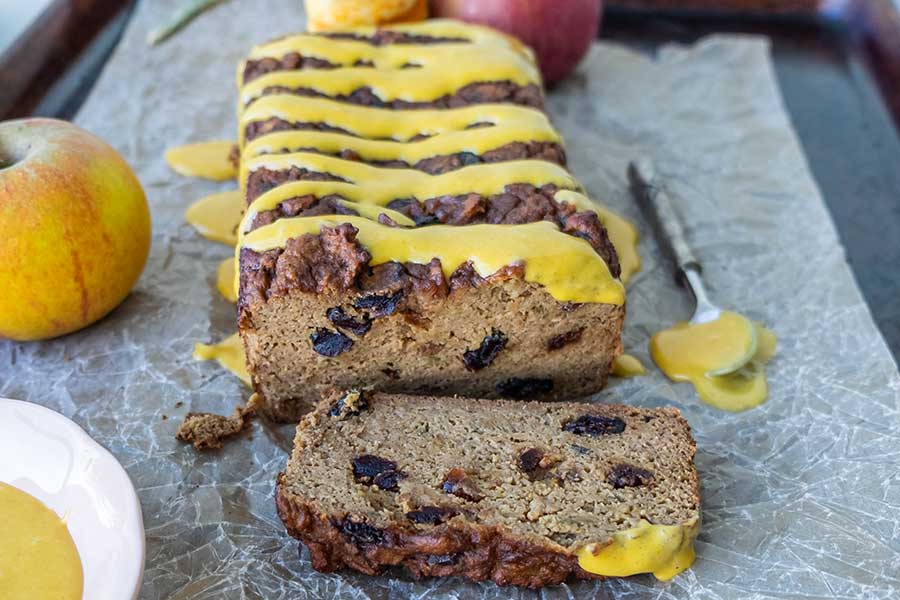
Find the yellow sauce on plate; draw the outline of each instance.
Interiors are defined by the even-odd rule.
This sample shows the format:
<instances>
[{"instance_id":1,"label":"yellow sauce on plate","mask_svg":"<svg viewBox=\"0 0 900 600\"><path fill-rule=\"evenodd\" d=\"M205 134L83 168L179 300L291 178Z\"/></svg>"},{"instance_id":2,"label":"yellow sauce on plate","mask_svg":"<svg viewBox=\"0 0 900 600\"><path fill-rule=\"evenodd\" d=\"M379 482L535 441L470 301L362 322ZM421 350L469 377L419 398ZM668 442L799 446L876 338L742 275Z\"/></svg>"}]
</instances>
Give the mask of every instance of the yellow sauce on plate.
<instances>
[{"instance_id":1,"label":"yellow sauce on plate","mask_svg":"<svg viewBox=\"0 0 900 600\"><path fill-rule=\"evenodd\" d=\"M735 412L749 409L764 403L768 393L765 365L774 355L777 341L774 333L760 324L753 324L737 313L723 312L718 320L694 325L682 322L653 336L649 347L654 361L669 378L675 381L686 381L693 384L701 400L719 409ZM732 373L721 375L714 374L732 366L739 367ZM755 340L752 332L755 328Z\"/></svg>"},{"instance_id":2,"label":"yellow sauce on plate","mask_svg":"<svg viewBox=\"0 0 900 600\"><path fill-rule=\"evenodd\" d=\"M693 543L699 529L699 520L695 519L683 525L655 525L643 520L636 527L613 534L612 538L607 545L589 544L580 549L577 555L580 568L590 573L611 577L623 577L643 573L652 573L658 580L669 580L692 565L695 559Z\"/></svg>"},{"instance_id":3,"label":"yellow sauce on plate","mask_svg":"<svg viewBox=\"0 0 900 600\"><path fill-rule=\"evenodd\" d=\"M64 521L54 512L34 497L10 485L0 482L0 597L4 600L81 600L83 588L83 575L81 562L75 545Z\"/></svg>"},{"instance_id":4,"label":"yellow sauce on plate","mask_svg":"<svg viewBox=\"0 0 900 600\"><path fill-rule=\"evenodd\" d=\"M238 170L230 158L230 153L235 145L234 141L224 141L216 140L189 144L169 149L165 154L165 160L174 171L185 176L202 178L217 181L223 181L235 178Z\"/></svg>"}]
</instances>

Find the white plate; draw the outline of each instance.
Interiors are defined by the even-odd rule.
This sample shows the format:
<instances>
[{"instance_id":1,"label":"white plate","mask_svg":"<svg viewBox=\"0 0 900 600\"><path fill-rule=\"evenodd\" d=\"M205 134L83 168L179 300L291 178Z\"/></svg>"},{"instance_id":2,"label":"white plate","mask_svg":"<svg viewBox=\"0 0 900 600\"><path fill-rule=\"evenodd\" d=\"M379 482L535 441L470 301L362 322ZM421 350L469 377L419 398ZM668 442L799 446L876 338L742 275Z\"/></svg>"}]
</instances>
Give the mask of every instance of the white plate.
<instances>
[{"instance_id":1,"label":"white plate","mask_svg":"<svg viewBox=\"0 0 900 600\"><path fill-rule=\"evenodd\" d=\"M35 404L0 398L0 481L10 484L34 496L60 515L67 517L69 529L81 558L84 575L84 598L91 600L124 600L137 597L143 573L144 559L144 533L140 505L132 483L124 470L112 455L89 437L80 427L60 414Z\"/></svg>"}]
</instances>

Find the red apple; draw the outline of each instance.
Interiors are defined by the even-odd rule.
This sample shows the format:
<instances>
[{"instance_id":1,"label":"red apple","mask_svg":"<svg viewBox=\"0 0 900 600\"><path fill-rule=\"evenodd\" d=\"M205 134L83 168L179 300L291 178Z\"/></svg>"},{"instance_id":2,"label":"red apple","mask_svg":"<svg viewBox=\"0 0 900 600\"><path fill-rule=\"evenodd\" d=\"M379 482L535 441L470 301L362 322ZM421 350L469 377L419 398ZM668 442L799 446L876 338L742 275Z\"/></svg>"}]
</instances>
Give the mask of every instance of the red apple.
<instances>
[{"instance_id":1,"label":"red apple","mask_svg":"<svg viewBox=\"0 0 900 600\"><path fill-rule=\"evenodd\" d=\"M48 119L27 119L0 123L0 293L0 336L22 341L53 337L77 330L103 317L126 297L143 269L150 243L150 216L142 187L124 159L106 143L74 124Z\"/></svg>"},{"instance_id":2,"label":"red apple","mask_svg":"<svg viewBox=\"0 0 900 600\"><path fill-rule=\"evenodd\" d=\"M546 83L551 84L564 78L574 69L589 49L591 43L597 36L602 9L602 0L432 0L432 9L435 17L455 18L474 23L486 24L519 38L536 52L541 70Z\"/></svg>"}]
</instances>

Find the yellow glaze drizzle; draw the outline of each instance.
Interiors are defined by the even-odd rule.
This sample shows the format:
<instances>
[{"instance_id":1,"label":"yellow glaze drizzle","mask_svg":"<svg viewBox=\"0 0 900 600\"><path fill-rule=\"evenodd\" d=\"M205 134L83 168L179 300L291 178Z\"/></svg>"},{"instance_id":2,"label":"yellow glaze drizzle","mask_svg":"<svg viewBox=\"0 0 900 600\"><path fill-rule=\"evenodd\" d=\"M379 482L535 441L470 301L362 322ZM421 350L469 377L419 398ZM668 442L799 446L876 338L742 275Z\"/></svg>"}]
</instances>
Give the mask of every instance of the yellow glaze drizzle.
<instances>
[{"instance_id":1,"label":"yellow glaze drizzle","mask_svg":"<svg viewBox=\"0 0 900 600\"><path fill-rule=\"evenodd\" d=\"M623 283L628 283L632 276L640 270L641 263L638 248L639 237L637 230L633 224L605 207L591 200L584 194L570 190L560 190L553 197L559 202L566 202L573 205L580 211L591 211L596 212L607 231L610 239L616 249L620 264L621 272L620 278Z\"/></svg>"},{"instance_id":2,"label":"yellow glaze drizzle","mask_svg":"<svg viewBox=\"0 0 900 600\"><path fill-rule=\"evenodd\" d=\"M764 365L774 356L777 341L775 335L761 324L749 324L755 331L755 346L751 342L746 319L737 313L723 312L720 318L714 321L697 325L678 323L672 328L659 332L651 338L650 350L654 361L669 378L675 381L687 381L693 384L701 400L719 409L735 412L750 409L764 402L768 392ZM735 365L736 371L723 375L711 375L731 365Z\"/></svg>"},{"instance_id":3,"label":"yellow glaze drizzle","mask_svg":"<svg viewBox=\"0 0 900 600\"><path fill-rule=\"evenodd\" d=\"M695 518L683 525L655 525L643 520L635 527L624 531L614 533L609 544L589 544L580 549L577 554L579 566L587 572L608 577L623 577L643 573L652 573L658 580L669 580L692 565L695 559L693 543L699 531L699 519Z\"/></svg>"},{"instance_id":4,"label":"yellow glaze drizzle","mask_svg":"<svg viewBox=\"0 0 900 600\"><path fill-rule=\"evenodd\" d=\"M186 212L186 220L202 235L208 239L234 247L238 240L237 232L243 218L245 202L242 194L236 190L211 195L196 201ZM381 214L388 216L396 223L403 226L415 226L414 221L397 211L369 204L365 204L341 200L340 204L367 218L377 221Z\"/></svg>"},{"instance_id":5,"label":"yellow glaze drizzle","mask_svg":"<svg viewBox=\"0 0 900 600\"><path fill-rule=\"evenodd\" d=\"M561 188L580 189L580 185L568 171L553 163L537 160L525 160L478 164L437 175L411 169L384 169L361 163L313 153L294 153L262 156L245 161L243 169L248 173L260 168L275 170L288 170L293 167L339 176L347 181L295 181L283 184L264 193L253 202L248 210L248 217L264 210L271 210L286 199L309 194L320 196L335 194L356 202L384 206L396 199L407 198L427 199L440 196L473 193L489 196L502 193L511 182L535 185L554 184ZM245 184L247 177L242 175L241 181Z\"/></svg>"},{"instance_id":6,"label":"yellow glaze drizzle","mask_svg":"<svg viewBox=\"0 0 900 600\"><path fill-rule=\"evenodd\" d=\"M64 520L60 519L56 513L32 496L8 484L0 482L0 596L5 600L81 600L83 589L83 575L80 557Z\"/></svg>"},{"instance_id":7,"label":"yellow glaze drizzle","mask_svg":"<svg viewBox=\"0 0 900 600\"><path fill-rule=\"evenodd\" d=\"M391 110L285 94L276 94L271 96L264 96L252 104L241 116L241 136L250 123L276 118L292 123L322 123L343 129L353 134L308 130L279 131L260 136L247 145L242 155L245 159L286 149L292 151L302 148L316 148L325 152L339 152L345 149L353 150L367 160L404 160L411 164L424 158L466 151L480 155L509 143L525 141L562 143L562 139L541 111L510 104L484 104L444 110ZM491 127L466 128L477 123L490 123ZM418 135L427 135L431 137L413 142L408 141Z\"/></svg>"},{"instance_id":8,"label":"yellow glaze drizzle","mask_svg":"<svg viewBox=\"0 0 900 600\"><path fill-rule=\"evenodd\" d=\"M238 190L232 190L206 196L195 202L188 208L185 214L186 221L190 224L202 235L208 239L231 246L235 245L237 241L237 225L241 220L246 205L243 194Z\"/></svg>"},{"instance_id":9,"label":"yellow glaze drizzle","mask_svg":"<svg viewBox=\"0 0 900 600\"><path fill-rule=\"evenodd\" d=\"M285 154L265 155L244 161L243 170L246 175L261 168L279 171L294 167L322 173L329 173L343 178L347 182L327 181L297 181L284 184L266 193L270 193L282 188L299 184L325 183L333 187L338 194L341 187L360 187L349 199L383 206L398 198L428 198L469 193L488 195L500 194L509 183L523 183L537 186L553 184L563 188L581 190L580 184L566 169L554 163L532 159L493 163L482 163L435 175L412 169L388 169L311 152L298 152ZM245 185L247 176L242 174L241 180ZM297 195L293 193L284 199Z\"/></svg>"},{"instance_id":10,"label":"yellow glaze drizzle","mask_svg":"<svg viewBox=\"0 0 900 600\"><path fill-rule=\"evenodd\" d=\"M395 110L343 103L328 99L286 94L275 94L262 97L242 112L239 129L245 129L248 124L273 118L279 118L289 122L309 122L322 123L341 128L356 136L376 140L389 140L404 142L420 134L433 136L462 131L477 123L489 123L499 128L515 129L522 134L518 141L530 140L532 135L555 141L560 139L544 113L535 109L509 104L479 104L451 109ZM301 135L311 133L303 131L297 132ZM485 129L475 129L484 133Z\"/></svg>"},{"instance_id":11,"label":"yellow glaze drizzle","mask_svg":"<svg viewBox=\"0 0 900 600\"><path fill-rule=\"evenodd\" d=\"M226 300L233 303L237 301L237 294L233 283L236 276L235 259L232 257L221 261L217 269L217 289Z\"/></svg>"},{"instance_id":12,"label":"yellow glaze drizzle","mask_svg":"<svg viewBox=\"0 0 900 600\"><path fill-rule=\"evenodd\" d=\"M634 356L626 354L620 354L613 360L612 374L617 377L622 378L628 378L646 374L646 369L640 361Z\"/></svg>"},{"instance_id":13,"label":"yellow glaze drizzle","mask_svg":"<svg viewBox=\"0 0 900 600\"><path fill-rule=\"evenodd\" d=\"M453 19L429 19L425 21L413 23L402 23L377 26L359 26L342 28L341 31L352 33L364 37L369 37L375 34L378 29L382 29L432 37L451 38L466 40L472 43L505 43L521 52L531 56L531 51L516 38L489 27L468 23Z\"/></svg>"},{"instance_id":14,"label":"yellow glaze drizzle","mask_svg":"<svg viewBox=\"0 0 900 600\"><path fill-rule=\"evenodd\" d=\"M211 345L199 343L195 344L193 356L197 360L215 360L223 367L231 372L247 385L251 385L251 379L246 367L246 362L244 348L239 336L236 332L219 343Z\"/></svg>"},{"instance_id":15,"label":"yellow glaze drizzle","mask_svg":"<svg viewBox=\"0 0 900 600\"><path fill-rule=\"evenodd\" d=\"M310 34L298 34L253 49L250 55L250 61L265 58L280 58L289 53L298 53L302 56L325 60L349 69L362 61L373 64L371 68L382 70L401 70L406 65L415 65L410 68L436 69L466 63L477 66L489 52L493 58L487 58L497 64L508 64L527 72L534 72L534 64L530 57L513 49L506 44L437 43L429 44L392 44L377 46L361 40L329 38Z\"/></svg>"},{"instance_id":16,"label":"yellow glaze drizzle","mask_svg":"<svg viewBox=\"0 0 900 600\"><path fill-rule=\"evenodd\" d=\"M355 202L346 200L339 200L339 203L345 207L354 211L359 215L374 221L378 221L380 216L384 215L392 219L396 224L407 227L415 227L415 222L400 212L390 209L371 204Z\"/></svg>"},{"instance_id":17,"label":"yellow glaze drizzle","mask_svg":"<svg viewBox=\"0 0 900 600\"><path fill-rule=\"evenodd\" d=\"M426 68L414 68L398 70L379 70L362 67L353 67L338 69L319 69L275 71L264 74L243 85L240 91L240 101L245 106L265 93L266 89L275 87L289 89L307 88L326 96L347 96L359 88L368 87L382 101L430 102L451 94L472 83L494 81L508 81L520 86L542 83L536 67L523 60L512 62L509 56L495 55L479 47L470 59L463 59L455 52L447 53L446 59L452 67L445 71ZM410 45L410 50L422 47Z\"/></svg>"},{"instance_id":18,"label":"yellow glaze drizzle","mask_svg":"<svg viewBox=\"0 0 900 600\"><path fill-rule=\"evenodd\" d=\"M450 19L431 19L421 22L375 26L340 27L341 33L351 33L361 37L371 37L380 29L438 38L451 38L473 44L505 46L527 57L532 57L531 51L515 38L488 27L465 23ZM356 40L343 40L305 34L297 34L256 46L249 55L250 59L271 58L279 58L289 53L302 51L308 42L308 38L317 37L336 43L352 42L370 44ZM460 47L459 41L430 44L424 47L435 45Z\"/></svg>"},{"instance_id":19,"label":"yellow glaze drizzle","mask_svg":"<svg viewBox=\"0 0 900 600\"><path fill-rule=\"evenodd\" d=\"M165 152L165 159L172 169L183 176L196 177L218 181L222 181L235 178L237 174L237 168L229 156L236 143L232 141L205 141L172 148Z\"/></svg>"},{"instance_id":20,"label":"yellow glaze drizzle","mask_svg":"<svg viewBox=\"0 0 900 600\"><path fill-rule=\"evenodd\" d=\"M247 172L263 167L278 171L295 167L337 175L349 181L296 181L283 184L259 196L248 209L238 231L246 232L258 212L275 209L280 203L288 199L309 194L321 197L332 194L347 198L357 204L353 208L363 215L361 207L368 204L382 206L398 198L414 198L422 200L443 195L456 195L475 193L487 196L501 194L508 182L529 183L536 186L553 184L563 188L580 188L578 182L562 167L546 161L528 160L474 165L439 175L434 175L410 169L393 169L389 171L368 165L312 153L293 153L258 157L245 162ZM581 193L572 189L562 189L553 196L557 201L572 204L580 211L592 211L597 213L617 251L622 269L621 280L625 283L641 267L637 249L638 235L634 226L608 209L592 201ZM382 207L378 212L385 212L400 224L410 224L409 220L401 221Z\"/></svg>"},{"instance_id":21,"label":"yellow glaze drizzle","mask_svg":"<svg viewBox=\"0 0 900 600\"><path fill-rule=\"evenodd\" d=\"M434 258L440 258L445 276L449 277L457 267L470 260L481 277L490 276L507 265L522 264L525 269L524 280L540 284L559 302L593 302L619 304L624 303L624 288L619 280L612 278L605 262L585 240L560 232L554 224L545 221L520 225L470 225L462 227L440 225L411 229L388 227L360 217L334 216L282 219L243 235L241 246L260 252L284 246L289 239L306 234L318 234L323 226L328 227L347 222L358 229L357 240L373 255L370 264L375 265L391 261L427 263Z\"/></svg>"}]
</instances>

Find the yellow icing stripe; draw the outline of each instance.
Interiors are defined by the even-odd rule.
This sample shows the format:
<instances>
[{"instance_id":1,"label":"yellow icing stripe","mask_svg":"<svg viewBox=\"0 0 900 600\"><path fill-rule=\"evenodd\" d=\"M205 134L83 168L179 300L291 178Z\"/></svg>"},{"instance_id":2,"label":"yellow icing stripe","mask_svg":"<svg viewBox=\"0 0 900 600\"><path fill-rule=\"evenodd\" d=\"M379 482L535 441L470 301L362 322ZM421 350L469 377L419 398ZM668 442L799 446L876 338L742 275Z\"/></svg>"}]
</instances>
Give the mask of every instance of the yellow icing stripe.
<instances>
[{"instance_id":1,"label":"yellow icing stripe","mask_svg":"<svg viewBox=\"0 0 900 600\"><path fill-rule=\"evenodd\" d=\"M390 25L378 27L367 26L342 28L341 33L351 33L361 37L372 37L378 29L383 29L436 38L451 38L475 44L506 47L531 57L531 52L516 39L491 28L464 23L456 20L431 19L420 23ZM325 40L331 44L364 44L377 49L366 41L349 39L331 38L306 34L299 34L275 40L255 47L250 54L251 60L268 57L277 58L292 52L301 52L310 38L317 38ZM451 45L459 48L460 42L454 41L414 45L419 48L439 45Z\"/></svg>"},{"instance_id":2,"label":"yellow icing stripe","mask_svg":"<svg viewBox=\"0 0 900 600\"><path fill-rule=\"evenodd\" d=\"M631 277L640 270L641 263L638 251L638 244L639 238L637 230L634 225L605 207L591 200L583 194L568 190L560 190L553 197L558 202L565 202L573 205L580 211L595 211L606 229L613 244L616 249L620 264L621 272L620 278L623 283L628 283Z\"/></svg>"},{"instance_id":3,"label":"yellow icing stripe","mask_svg":"<svg viewBox=\"0 0 900 600\"><path fill-rule=\"evenodd\" d=\"M343 206L354 211L359 215L374 221L378 221L379 217L383 214L393 220L396 224L407 227L415 227L415 222L400 212L390 209L371 204L348 201L349 200L339 200L339 203Z\"/></svg>"},{"instance_id":4,"label":"yellow icing stripe","mask_svg":"<svg viewBox=\"0 0 900 600\"><path fill-rule=\"evenodd\" d=\"M591 302L621 305L624 301L624 288L619 280L612 278L605 262L585 240L561 232L551 223L546 221L521 225L472 225L461 227L438 225L412 229L388 227L360 217L325 216L283 219L245 234L240 246L260 252L285 246L288 240L306 234L318 234L321 228L347 222L358 229L357 239L372 255L370 265L376 265L391 261L424 263L439 258L446 277L468 260L482 277L488 277L507 265L522 264L525 270L524 280L540 284L559 302Z\"/></svg>"},{"instance_id":5,"label":"yellow icing stripe","mask_svg":"<svg viewBox=\"0 0 900 600\"><path fill-rule=\"evenodd\" d=\"M222 366L241 379L246 385L251 385L251 379L247 369L244 348L239 335L235 333L219 343L211 345L199 343L195 344L193 356L196 360L215 360Z\"/></svg>"},{"instance_id":6,"label":"yellow icing stripe","mask_svg":"<svg viewBox=\"0 0 900 600\"><path fill-rule=\"evenodd\" d=\"M264 155L244 162L244 170L249 171L264 167L274 170L287 170L293 166L317 172L332 173L349 181L300 181L285 183L262 194L249 207L239 231L246 231L257 213L273 209L287 199L311 194L320 197L335 194L361 205L384 206L394 200L402 198L426 199L440 196L473 193L490 196L502 193L506 185L513 183L528 183L535 186L554 184L562 188L579 188L578 182L562 167L546 161L528 160L474 165L439 175L434 175L410 169L384 169L365 164L312 153L295 153L280 155ZM634 226L608 209L592 201L581 193L568 189L557 191L554 197L557 201L572 204L580 211L593 211L599 215L618 254L622 270L621 279L625 284L640 267L640 259L637 249L638 235ZM246 175L242 175L242 182L246 182ZM399 223L404 223L391 215Z\"/></svg>"},{"instance_id":7,"label":"yellow icing stripe","mask_svg":"<svg viewBox=\"0 0 900 600\"><path fill-rule=\"evenodd\" d=\"M563 168L553 163L537 160L526 160L474 165L438 175L410 169L386 169L313 153L295 153L280 155L266 155L245 161L244 168L249 172L261 168L279 171L296 167L322 173L331 173L348 181L297 181L285 183L266 192L254 200L248 209L240 231L246 231L248 225L259 212L276 208L282 201L295 197L311 194L321 197L332 194L363 204L384 206L397 199L412 198L423 200L440 196L472 193L488 196L501 194L509 183L525 183L537 186L554 184L562 188L579 188L578 182ZM242 176L242 182L246 182L246 177Z\"/></svg>"},{"instance_id":8,"label":"yellow icing stripe","mask_svg":"<svg viewBox=\"0 0 900 600\"><path fill-rule=\"evenodd\" d=\"M623 577L643 573L652 573L658 580L669 580L692 565L695 559L693 543L699 531L699 519L695 518L682 525L653 525L643 520L635 527L624 531L614 533L608 544L589 544L580 549L577 554L580 567L590 573L610 577Z\"/></svg>"},{"instance_id":9,"label":"yellow icing stripe","mask_svg":"<svg viewBox=\"0 0 900 600\"><path fill-rule=\"evenodd\" d=\"M453 109L392 110L344 103L324 98L314 98L289 94L275 94L262 97L247 108L241 115L240 128L242 133L250 123L276 118L291 122L321 123L340 128L362 138L403 142L421 134L433 136L461 131L477 123L492 123L496 128L482 128L470 130L484 134L502 127L520 132L519 142L535 139L560 140L559 134L554 130L545 114L535 109L509 104L479 104ZM311 131L301 131L305 135Z\"/></svg>"},{"instance_id":10,"label":"yellow icing stripe","mask_svg":"<svg viewBox=\"0 0 900 600\"><path fill-rule=\"evenodd\" d=\"M384 101L430 102L451 94L472 83L491 81L509 81L520 86L541 83L539 72L525 61L511 62L508 57L496 56L483 50L479 55L466 62L459 62L459 57L447 57L452 67L440 72L426 68L415 68L399 70L379 70L367 68L320 69L276 71L265 74L242 86L240 94L241 104L246 105L263 94L267 88L278 87L289 89L307 88L328 96L346 96L363 87L369 87L377 97Z\"/></svg>"},{"instance_id":11,"label":"yellow icing stripe","mask_svg":"<svg viewBox=\"0 0 900 600\"><path fill-rule=\"evenodd\" d=\"M456 19L430 19L425 21L406 23L398 23L374 26L369 25L359 26L341 27L341 33L352 33L359 36L370 37L380 30L387 30L432 37L453 38L465 39L475 43L486 42L493 40L505 39L509 43L519 43L515 39L487 26L467 23Z\"/></svg>"},{"instance_id":12,"label":"yellow icing stripe","mask_svg":"<svg viewBox=\"0 0 900 600\"><path fill-rule=\"evenodd\" d=\"M556 142L557 137L552 130L525 134L521 131L502 127L491 127L482 129L452 132L420 141L407 143L391 141L369 140L330 132L308 131L283 131L259 137L246 146L244 155L245 159L282 151L292 152L306 148L314 148L324 153L337 155L346 150L354 152L366 161L379 161L400 160L410 165L427 158L464 152L481 155L510 143L524 140Z\"/></svg>"},{"instance_id":13,"label":"yellow icing stripe","mask_svg":"<svg viewBox=\"0 0 900 600\"><path fill-rule=\"evenodd\" d=\"M494 54L498 61L509 63L527 71L534 69L534 65L530 58L504 45L450 44L397 44L374 46L365 42L353 40L330 39L314 35L299 35L256 49L250 54L249 61L268 57L278 59L291 52L298 52L301 56L325 60L346 68L353 67L359 62L371 63L375 69L388 70L400 69L407 65L417 65L409 68L452 68L452 59L462 63L476 61L486 53Z\"/></svg>"},{"instance_id":14,"label":"yellow icing stripe","mask_svg":"<svg viewBox=\"0 0 900 600\"><path fill-rule=\"evenodd\" d=\"M186 220L202 235L208 239L233 247L238 241L237 231L244 215L245 199L239 191L229 191L202 198L189 207L186 213ZM413 221L400 212L370 204L339 200L340 204L362 216L377 221L382 213L401 226L416 226ZM249 227L252 217L245 226Z\"/></svg>"},{"instance_id":15,"label":"yellow icing stripe","mask_svg":"<svg viewBox=\"0 0 900 600\"><path fill-rule=\"evenodd\" d=\"M524 183L538 186L555 183L559 188L580 190L581 186L573 176L561 166L551 162L531 159L493 163L483 163L436 175L417 170L379 167L311 152L298 152L286 154L265 155L245 160L242 169L241 181L245 188L248 174L263 168L274 171L286 171L294 167L320 173L327 173L340 177L346 181L317 182L303 181L287 183L266 192L268 194L294 183L326 183L335 186L336 191L345 187L365 187L358 192L359 197L345 196L356 201L384 205L398 198L426 198L467 193L490 195L502 193L506 185L513 183ZM286 198L297 195L293 193Z\"/></svg>"}]
</instances>

